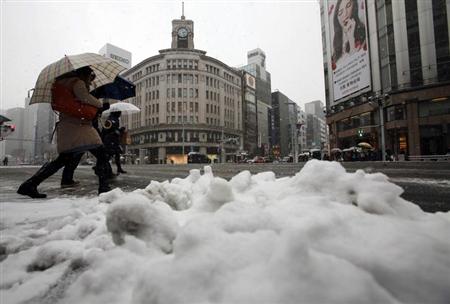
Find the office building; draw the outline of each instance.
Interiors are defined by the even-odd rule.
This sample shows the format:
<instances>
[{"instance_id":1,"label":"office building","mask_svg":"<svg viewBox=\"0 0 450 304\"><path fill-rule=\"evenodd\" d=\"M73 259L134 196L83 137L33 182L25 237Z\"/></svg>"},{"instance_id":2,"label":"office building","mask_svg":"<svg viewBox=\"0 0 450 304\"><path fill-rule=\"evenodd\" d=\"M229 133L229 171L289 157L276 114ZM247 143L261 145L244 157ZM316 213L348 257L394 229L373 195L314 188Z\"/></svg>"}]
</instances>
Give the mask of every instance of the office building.
<instances>
[{"instance_id":1,"label":"office building","mask_svg":"<svg viewBox=\"0 0 450 304\"><path fill-rule=\"evenodd\" d=\"M271 94L271 74L266 69L266 54L260 49L258 48L247 52L247 64L238 69L243 70L254 76L256 80L256 95L258 119L257 121L258 125L258 149L259 147L258 155L265 156L271 155L272 147L272 131L273 119L271 115L272 111L271 102L272 98Z\"/></svg>"},{"instance_id":2,"label":"office building","mask_svg":"<svg viewBox=\"0 0 450 304\"><path fill-rule=\"evenodd\" d=\"M446 154L450 149L450 82L449 21L450 1L434 0L412 0L402 1L380 0L355 0L349 1L321 0L321 11L324 67L327 111L327 122L329 126L331 148L346 148L354 146L363 141L369 143L378 150L386 149L386 153L412 155ZM346 39L342 32L342 26L349 17L356 23L354 34Z\"/></svg>"},{"instance_id":3,"label":"office building","mask_svg":"<svg viewBox=\"0 0 450 304\"><path fill-rule=\"evenodd\" d=\"M294 156L296 152L299 153L298 132L298 116L299 106L280 91L277 90L272 93L272 105L274 121L273 151L274 157L283 157L291 155Z\"/></svg>"}]
</instances>

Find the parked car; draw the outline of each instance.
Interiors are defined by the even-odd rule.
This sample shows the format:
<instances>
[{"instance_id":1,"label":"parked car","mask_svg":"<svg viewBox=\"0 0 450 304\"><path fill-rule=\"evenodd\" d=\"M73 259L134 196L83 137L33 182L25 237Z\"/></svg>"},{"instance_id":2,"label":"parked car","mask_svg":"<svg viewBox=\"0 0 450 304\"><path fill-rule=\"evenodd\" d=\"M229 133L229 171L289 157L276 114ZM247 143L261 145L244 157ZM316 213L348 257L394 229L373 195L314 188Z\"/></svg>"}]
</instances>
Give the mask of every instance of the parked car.
<instances>
[{"instance_id":1,"label":"parked car","mask_svg":"<svg viewBox=\"0 0 450 304\"><path fill-rule=\"evenodd\" d=\"M263 163L265 162L264 157L260 156L255 156L254 158L248 161L248 163Z\"/></svg>"},{"instance_id":2,"label":"parked car","mask_svg":"<svg viewBox=\"0 0 450 304\"><path fill-rule=\"evenodd\" d=\"M293 157L291 156L286 156L282 158L281 162L285 163L286 162L293 162Z\"/></svg>"},{"instance_id":3,"label":"parked car","mask_svg":"<svg viewBox=\"0 0 450 304\"><path fill-rule=\"evenodd\" d=\"M207 155L197 152L189 152L188 155L187 162L190 163L211 163L211 161L207 156Z\"/></svg>"}]
</instances>

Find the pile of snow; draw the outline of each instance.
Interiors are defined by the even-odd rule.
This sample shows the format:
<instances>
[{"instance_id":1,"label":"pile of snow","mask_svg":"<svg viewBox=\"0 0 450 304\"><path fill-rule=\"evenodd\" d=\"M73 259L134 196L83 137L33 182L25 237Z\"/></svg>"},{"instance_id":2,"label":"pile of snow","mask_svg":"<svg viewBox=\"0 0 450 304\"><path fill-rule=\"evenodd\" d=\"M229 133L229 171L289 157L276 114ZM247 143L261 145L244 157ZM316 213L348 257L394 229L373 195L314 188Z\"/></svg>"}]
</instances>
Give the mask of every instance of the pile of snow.
<instances>
[{"instance_id":1,"label":"pile of snow","mask_svg":"<svg viewBox=\"0 0 450 304\"><path fill-rule=\"evenodd\" d=\"M214 176L210 167L204 167L204 175L193 169L188 177L160 183L152 181L148 187L128 193L116 189L97 198L64 198L29 204L1 203L1 232L0 246L4 259L1 263L0 299L5 303L33 302L38 303L204 303L447 303L450 298L450 213L425 214L415 205L400 198L402 189L388 181L384 174L349 173L338 163L312 160L294 177L276 179L273 171L252 175L245 170L228 181ZM40 217L38 210L47 210Z\"/></svg>"}]
</instances>

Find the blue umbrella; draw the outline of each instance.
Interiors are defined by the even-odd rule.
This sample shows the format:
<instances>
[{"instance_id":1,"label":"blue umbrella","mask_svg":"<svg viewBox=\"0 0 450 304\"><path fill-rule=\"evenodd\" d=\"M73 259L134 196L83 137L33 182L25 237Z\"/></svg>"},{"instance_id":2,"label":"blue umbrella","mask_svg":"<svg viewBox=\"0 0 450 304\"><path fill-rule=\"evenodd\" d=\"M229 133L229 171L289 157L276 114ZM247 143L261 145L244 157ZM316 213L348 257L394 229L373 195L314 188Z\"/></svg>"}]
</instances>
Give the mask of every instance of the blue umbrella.
<instances>
[{"instance_id":1,"label":"blue umbrella","mask_svg":"<svg viewBox=\"0 0 450 304\"><path fill-rule=\"evenodd\" d=\"M128 98L136 96L136 86L131 82L119 76L117 76L113 82L99 87L90 92L94 97L99 98L107 98L119 100L124 100Z\"/></svg>"}]
</instances>

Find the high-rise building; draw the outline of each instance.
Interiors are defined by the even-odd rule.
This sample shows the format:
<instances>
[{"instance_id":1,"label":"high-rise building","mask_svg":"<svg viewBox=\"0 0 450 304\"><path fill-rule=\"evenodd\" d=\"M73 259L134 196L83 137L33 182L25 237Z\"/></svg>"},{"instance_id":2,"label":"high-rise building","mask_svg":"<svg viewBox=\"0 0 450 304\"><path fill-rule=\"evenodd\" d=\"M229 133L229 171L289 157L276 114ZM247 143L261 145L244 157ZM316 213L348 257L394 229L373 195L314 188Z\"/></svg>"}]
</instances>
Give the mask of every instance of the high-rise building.
<instances>
[{"instance_id":1,"label":"high-rise building","mask_svg":"<svg viewBox=\"0 0 450 304\"><path fill-rule=\"evenodd\" d=\"M258 154L263 155L270 155L272 138L272 129L273 119L271 115L272 112L271 103L272 98L271 93L271 75L266 69L266 54L260 49L258 48L247 52L247 65L240 67L239 69L243 70L254 76L256 80L256 96L257 102L258 124L258 146L260 150Z\"/></svg>"},{"instance_id":2,"label":"high-rise building","mask_svg":"<svg viewBox=\"0 0 450 304\"><path fill-rule=\"evenodd\" d=\"M298 109L297 115L298 131L298 137L299 151L302 152L308 149L306 139L307 141L306 129L307 131L307 114L299 106Z\"/></svg>"},{"instance_id":3,"label":"high-rise building","mask_svg":"<svg viewBox=\"0 0 450 304\"><path fill-rule=\"evenodd\" d=\"M369 143L378 150L385 149L387 153L413 155L444 154L450 151L450 51L449 24L450 2L442 0L409 0L403 1L381 0L321 0L321 14L325 84L326 91L327 121L330 131L331 148L346 148L354 146L363 141ZM349 33L348 29L349 25L354 25Z\"/></svg>"},{"instance_id":4,"label":"high-rise building","mask_svg":"<svg viewBox=\"0 0 450 304\"><path fill-rule=\"evenodd\" d=\"M258 118L256 96L256 81L255 77L247 72L242 71L242 93L243 107L242 111L243 123L243 151L252 156L258 154L259 135L258 134L257 122Z\"/></svg>"},{"instance_id":5,"label":"high-rise building","mask_svg":"<svg viewBox=\"0 0 450 304\"><path fill-rule=\"evenodd\" d=\"M273 140L274 154L275 157L283 157L295 154L295 147L299 153L298 132L298 116L299 106L280 91L277 90L272 93L272 103L274 122L274 136Z\"/></svg>"},{"instance_id":6,"label":"high-rise building","mask_svg":"<svg viewBox=\"0 0 450 304\"><path fill-rule=\"evenodd\" d=\"M312 101L305 104L305 112L308 114L312 114L322 118L325 118L324 108L324 104L319 100L314 100L316 101Z\"/></svg>"},{"instance_id":7,"label":"high-rise building","mask_svg":"<svg viewBox=\"0 0 450 304\"><path fill-rule=\"evenodd\" d=\"M183 17L172 21L171 48L160 50L159 54L146 59L124 72L122 76L136 84L136 96L129 100L141 109L141 112L123 118L123 123L128 124L132 141L127 150L139 156L145 155L149 163L186 163L186 153L191 151L204 153L214 160L233 159L242 146L243 129L242 120L242 74L214 57L207 56L205 51L194 49L194 22Z\"/></svg>"},{"instance_id":8,"label":"high-rise building","mask_svg":"<svg viewBox=\"0 0 450 304\"><path fill-rule=\"evenodd\" d=\"M305 110L307 117L306 146L310 149L328 149L328 130L326 122L323 103L319 100L305 103Z\"/></svg>"},{"instance_id":9,"label":"high-rise building","mask_svg":"<svg viewBox=\"0 0 450 304\"><path fill-rule=\"evenodd\" d=\"M24 161L25 156L24 143L23 139L24 137L24 108L17 107L8 109L5 114L11 121L11 123L15 125L15 131L8 136L4 141L5 147L5 155L12 156L13 161L20 163Z\"/></svg>"}]
</instances>

